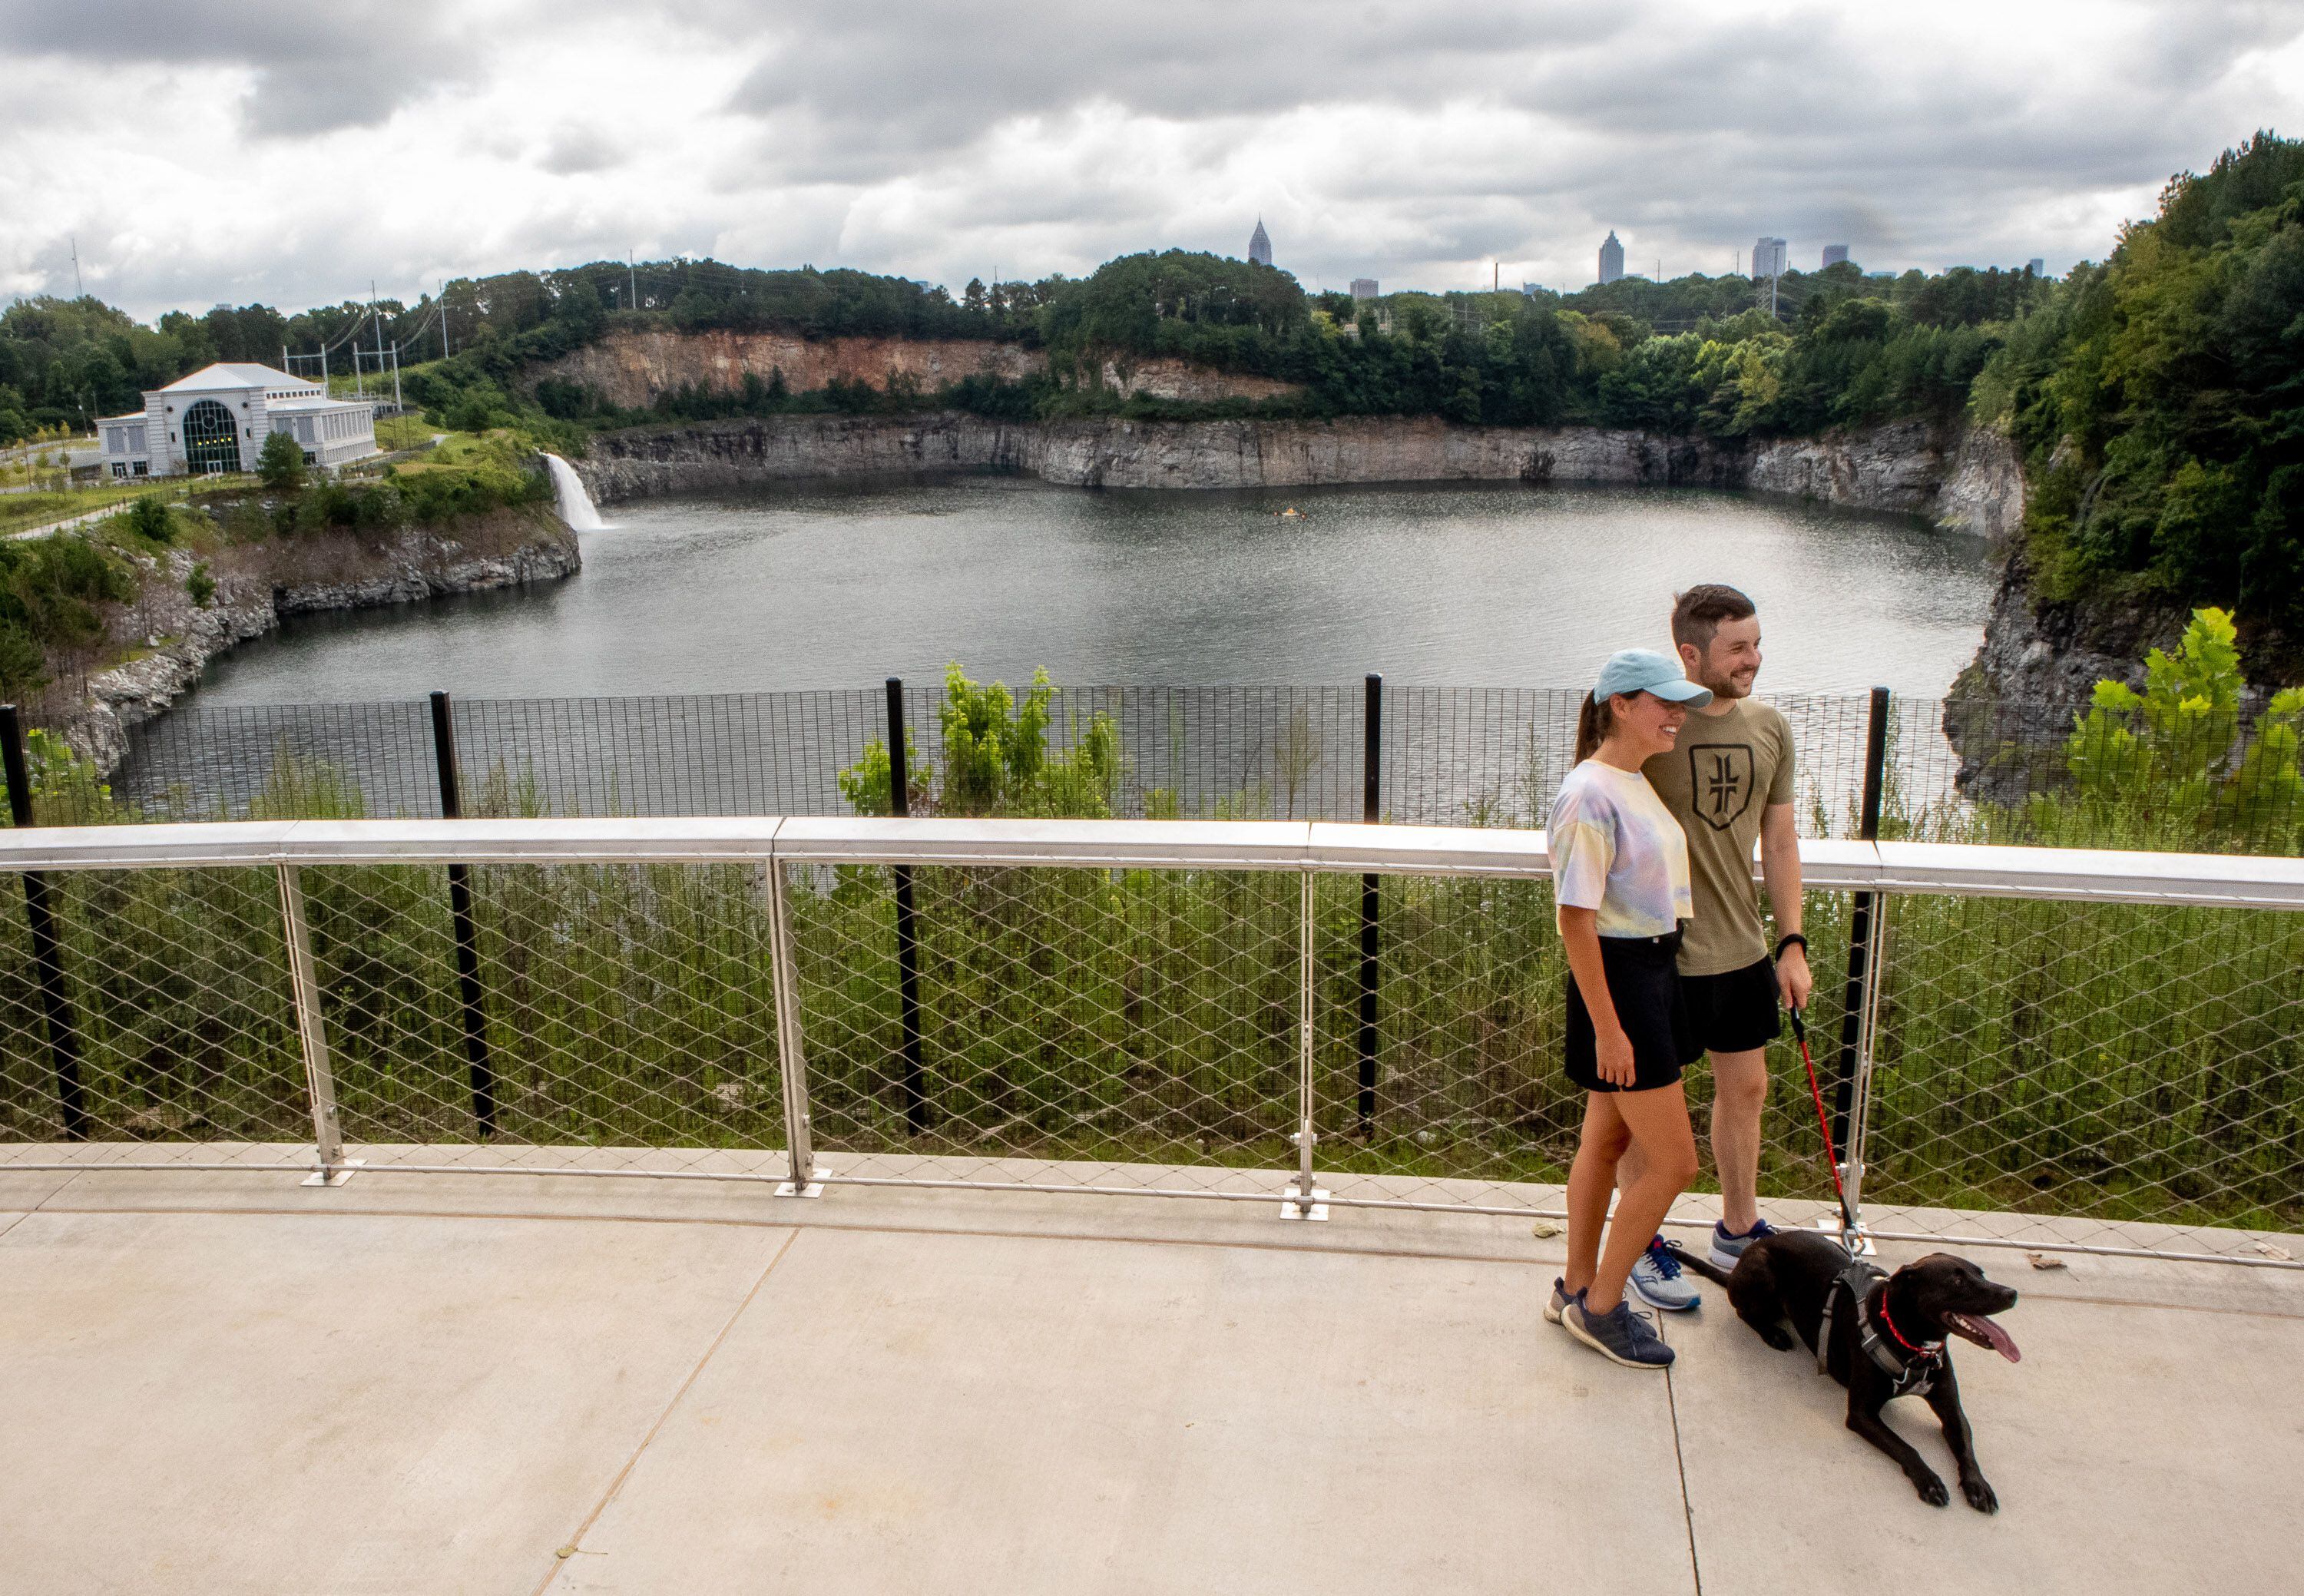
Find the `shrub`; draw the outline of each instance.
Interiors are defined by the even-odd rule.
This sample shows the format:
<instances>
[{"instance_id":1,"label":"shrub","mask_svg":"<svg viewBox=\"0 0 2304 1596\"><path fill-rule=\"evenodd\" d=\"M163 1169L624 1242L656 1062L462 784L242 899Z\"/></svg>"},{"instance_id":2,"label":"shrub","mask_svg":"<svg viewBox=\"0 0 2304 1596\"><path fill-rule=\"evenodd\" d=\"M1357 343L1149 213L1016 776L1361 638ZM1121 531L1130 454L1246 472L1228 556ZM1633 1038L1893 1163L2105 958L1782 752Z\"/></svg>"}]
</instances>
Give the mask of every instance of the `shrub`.
<instances>
[{"instance_id":1,"label":"shrub","mask_svg":"<svg viewBox=\"0 0 2304 1596\"><path fill-rule=\"evenodd\" d=\"M258 456L258 471L265 486L275 492L292 492L302 488L306 480L306 467L302 450L295 438L288 432L274 431L266 440Z\"/></svg>"}]
</instances>

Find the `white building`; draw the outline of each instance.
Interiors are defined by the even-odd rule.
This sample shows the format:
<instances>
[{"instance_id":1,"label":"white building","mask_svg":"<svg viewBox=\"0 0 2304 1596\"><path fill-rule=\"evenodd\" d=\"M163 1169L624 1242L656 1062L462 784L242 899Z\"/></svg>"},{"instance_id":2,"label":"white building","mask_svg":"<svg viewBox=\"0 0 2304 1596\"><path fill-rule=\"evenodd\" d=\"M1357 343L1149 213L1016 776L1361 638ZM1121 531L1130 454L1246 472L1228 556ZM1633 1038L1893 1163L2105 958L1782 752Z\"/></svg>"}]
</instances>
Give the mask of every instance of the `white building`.
<instances>
[{"instance_id":1,"label":"white building","mask_svg":"<svg viewBox=\"0 0 2304 1596\"><path fill-rule=\"evenodd\" d=\"M1269 267L1273 264L1272 246L1259 215L1249 242L1249 261Z\"/></svg>"},{"instance_id":2,"label":"white building","mask_svg":"<svg viewBox=\"0 0 2304 1596\"><path fill-rule=\"evenodd\" d=\"M253 471L265 439L275 431L294 437L308 464L329 469L377 454L371 401L332 399L320 386L260 364L214 364L144 395L145 410L97 421L104 461L114 479Z\"/></svg>"},{"instance_id":3,"label":"white building","mask_svg":"<svg viewBox=\"0 0 2304 1596\"><path fill-rule=\"evenodd\" d=\"M1780 237L1762 236L1757 240L1752 254L1749 276L1755 279L1781 276L1788 270L1788 245L1786 240Z\"/></svg>"},{"instance_id":4,"label":"white building","mask_svg":"<svg viewBox=\"0 0 2304 1596\"><path fill-rule=\"evenodd\" d=\"M1597 260L1597 281L1604 284L1620 280L1624 275L1624 252L1621 243L1612 229L1599 248Z\"/></svg>"}]
</instances>

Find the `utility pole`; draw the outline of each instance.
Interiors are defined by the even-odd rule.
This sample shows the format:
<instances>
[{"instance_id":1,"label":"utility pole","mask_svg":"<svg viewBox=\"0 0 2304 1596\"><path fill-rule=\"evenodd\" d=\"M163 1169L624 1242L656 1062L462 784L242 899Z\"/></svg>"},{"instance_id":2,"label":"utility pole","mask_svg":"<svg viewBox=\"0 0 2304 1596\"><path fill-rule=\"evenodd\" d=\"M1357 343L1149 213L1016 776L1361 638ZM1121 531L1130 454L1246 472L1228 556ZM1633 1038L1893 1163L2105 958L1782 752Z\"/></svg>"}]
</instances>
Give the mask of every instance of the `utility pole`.
<instances>
[{"instance_id":1,"label":"utility pole","mask_svg":"<svg viewBox=\"0 0 2304 1596\"><path fill-rule=\"evenodd\" d=\"M72 234L71 239L71 251L75 275L76 298L86 298L79 260L77 257L76 234Z\"/></svg>"},{"instance_id":2,"label":"utility pole","mask_svg":"<svg viewBox=\"0 0 2304 1596\"><path fill-rule=\"evenodd\" d=\"M450 356L450 338L448 311L445 290L445 280L440 281L441 291L440 299L441 335L444 361Z\"/></svg>"},{"instance_id":3,"label":"utility pole","mask_svg":"<svg viewBox=\"0 0 2304 1596\"><path fill-rule=\"evenodd\" d=\"M370 306L372 321L377 342L376 348L380 388L385 365L385 350L382 335L380 312L376 306L376 284L372 279Z\"/></svg>"},{"instance_id":4,"label":"utility pole","mask_svg":"<svg viewBox=\"0 0 2304 1596\"><path fill-rule=\"evenodd\" d=\"M639 307L636 282L636 275L635 250L628 249L628 281L631 290L631 308L636 311Z\"/></svg>"}]
</instances>

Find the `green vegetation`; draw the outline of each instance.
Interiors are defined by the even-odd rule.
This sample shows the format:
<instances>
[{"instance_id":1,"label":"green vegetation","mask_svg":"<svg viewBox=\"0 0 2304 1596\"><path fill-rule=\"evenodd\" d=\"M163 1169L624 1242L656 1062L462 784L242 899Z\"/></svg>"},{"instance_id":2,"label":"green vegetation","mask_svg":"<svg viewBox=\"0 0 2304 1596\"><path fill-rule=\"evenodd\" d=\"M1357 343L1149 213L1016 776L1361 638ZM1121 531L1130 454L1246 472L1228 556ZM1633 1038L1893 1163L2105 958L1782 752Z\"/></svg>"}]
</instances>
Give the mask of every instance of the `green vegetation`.
<instances>
[{"instance_id":1,"label":"green vegetation","mask_svg":"<svg viewBox=\"0 0 2304 1596\"><path fill-rule=\"evenodd\" d=\"M266 440L258 456L258 474L266 488L275 492L291 492L304 487L307 472L302 449L294 437L286 432L274 431Z\"/></svg>"},{"instance_id":2,"label":"green vegetation","mask_svg":"<svg viewBox=\"0 0 2304 1596\"><path fill-rule=\"evenodd\" d=\"M2199 174L2179 175L2164 191L2156 218L2130 226L2105 264L2080 271L2042 312L2015 326L1975 386L1978 418L2007 425L2026 452L2034 491L2026 525L2027 553L2044 596L2067 598L2098 593L2130 598L2227 603L2241 619L2286 632L2291 650L2304 647L2304 144L2260 134Z\"/></svg>"},{"instance_id":3,"label":"green vegetation","mask_svg":"<svg viewBox=\"0 0 2304 1596\"><path fill-rule=\"evenodd\" d=\"M49 683L56 670L84 671L96 657L106 638L102 607L128 601L136 591L132 568L118 556L83 535L64 534L43 539L0 541L0 699L26 700Z\"/></svg>"}]
</instances>

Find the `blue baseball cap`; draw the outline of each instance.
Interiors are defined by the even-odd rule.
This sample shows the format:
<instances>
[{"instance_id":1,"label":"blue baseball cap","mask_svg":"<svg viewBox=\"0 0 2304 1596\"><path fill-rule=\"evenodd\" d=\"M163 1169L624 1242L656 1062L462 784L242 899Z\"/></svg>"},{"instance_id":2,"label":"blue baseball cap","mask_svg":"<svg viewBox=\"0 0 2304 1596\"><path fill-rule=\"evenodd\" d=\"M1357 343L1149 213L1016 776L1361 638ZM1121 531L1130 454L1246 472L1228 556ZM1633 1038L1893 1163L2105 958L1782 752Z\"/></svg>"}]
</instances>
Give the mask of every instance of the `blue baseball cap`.
<instances>
[{"instance_id":1,"label":"blue baseball cap","mask_svg":"<svg viewBox=\"0 0 2304 1596\"><path fill-rule=\"evenodd\" d=\"M1633 649L1618 651L1605 663L1592 692L1597 700L1604 700L1614 695L1648 692L1661 699L1702 709L1715 695L1708 690L1686 679L1680 663L1656 650Z\"/></svg>"}]
</instances>

